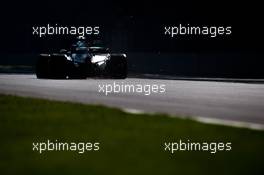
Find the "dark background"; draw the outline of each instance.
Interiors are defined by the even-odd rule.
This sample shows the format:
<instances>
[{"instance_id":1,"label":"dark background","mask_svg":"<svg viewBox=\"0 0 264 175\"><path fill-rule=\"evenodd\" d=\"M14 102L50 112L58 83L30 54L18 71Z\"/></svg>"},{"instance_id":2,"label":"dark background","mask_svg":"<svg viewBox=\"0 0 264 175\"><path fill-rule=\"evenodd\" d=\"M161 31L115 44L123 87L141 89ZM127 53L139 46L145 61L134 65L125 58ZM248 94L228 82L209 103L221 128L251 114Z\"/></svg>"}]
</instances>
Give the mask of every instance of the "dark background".
<instances>
[{"instance_id":1,"label":"dark background","mask_svg":"<svg viewBox=\"0 0 264 175\"><path fill-rule=\"evenodd\" d=\"M262 7L261 3L252 1L244 2L218 1L154 1L156 2L148 1L81 1L77 1L31 1L17 2L13 1L2 5L1 18L1 43L0 51L1 53L0 64L10 65L14 64L33 65L39 53L58 50L69 46L71 37L65 36L46 36L42 38L32 35L32 26L54 24L71 26L100 26L100 35L98 39L102 40L106 46L110 47L113 52L123 52L127 53L129 61L129 69L130 73L144 74L146 73L155 74L161 74L181 76L216 77L264 78L263 59L263 34L262 30L263 16ZM232 26L232 35L211 38L208 36L183 36L175 38L164 36L164 25L173 25L177 26L181 23L193 26Z\"/></svg>"}]
</instances>

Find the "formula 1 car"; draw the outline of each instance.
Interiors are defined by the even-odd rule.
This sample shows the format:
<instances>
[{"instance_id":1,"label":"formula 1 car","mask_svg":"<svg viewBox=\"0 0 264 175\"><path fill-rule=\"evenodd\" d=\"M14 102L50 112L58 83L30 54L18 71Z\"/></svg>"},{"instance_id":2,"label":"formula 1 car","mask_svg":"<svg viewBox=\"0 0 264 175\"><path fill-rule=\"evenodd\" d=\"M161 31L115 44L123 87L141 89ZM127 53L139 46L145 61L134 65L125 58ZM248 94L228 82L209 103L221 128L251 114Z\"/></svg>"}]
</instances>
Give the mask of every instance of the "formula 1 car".
<instances>
[{"instance_id":1,"label":"formula 1 car","mask_svg":"<svg viewBox=\"0 0 264 175\"><path fill-rule=\"evenodd\" d=\"M96 47L88 46L88 44L85 40L85 38L78 38L76 42L72 46L70 50L61 49L59 53L45 54L40 54L38 60L36 64L36 74L37 78L63 79L95 77L116 78L123 79L127 77L127 61L126 54L114 54L110 53L108 48L102 47Z\"/></svg>"}]
</instances>

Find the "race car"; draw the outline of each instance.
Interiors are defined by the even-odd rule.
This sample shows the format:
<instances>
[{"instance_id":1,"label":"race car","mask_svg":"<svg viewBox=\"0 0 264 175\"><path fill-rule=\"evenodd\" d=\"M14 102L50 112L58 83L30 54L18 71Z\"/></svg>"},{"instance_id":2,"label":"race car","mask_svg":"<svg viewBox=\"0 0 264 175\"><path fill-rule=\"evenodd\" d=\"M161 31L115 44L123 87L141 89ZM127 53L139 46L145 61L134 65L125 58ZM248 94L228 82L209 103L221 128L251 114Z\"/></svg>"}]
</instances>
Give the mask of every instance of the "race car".
<instances>
[{"instance_id":1,"label":"race car","mask_svg":"<svg viewBox=\"0 0 264 175\"><path fill-rule=\"evenodd\" d=\"M116 54L110 53L108 48L102 47L89 46L85 39L86 38L78 38L76 42L72 45L70 50L61 49L59 53L44 54L40 54L38 60L36 64L36 74L37 78L46 79L46 78L55 79L71 79L78 78L97 77L114 78L123 79L127 77L127 61L126 54Z\"/></svg>"}]
</instances>

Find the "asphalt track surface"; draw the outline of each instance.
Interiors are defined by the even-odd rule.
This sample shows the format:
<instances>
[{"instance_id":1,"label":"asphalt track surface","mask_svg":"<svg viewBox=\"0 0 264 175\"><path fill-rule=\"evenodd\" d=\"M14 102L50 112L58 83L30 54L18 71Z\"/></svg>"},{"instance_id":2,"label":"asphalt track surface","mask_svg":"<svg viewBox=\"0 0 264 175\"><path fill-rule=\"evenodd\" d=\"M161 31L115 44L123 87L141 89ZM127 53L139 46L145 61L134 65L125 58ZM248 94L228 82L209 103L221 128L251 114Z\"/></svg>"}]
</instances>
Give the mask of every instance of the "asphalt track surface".
<instances>
[{"instance_id":1,"label":"asphalt track surface","mask_svg":"<svg viewBox=\"0 0 264 175\"><path fill-rule=\"evenodd\" d=\"M146 79L132 78L128 78L124 80L100 79L70 80L60 80L36 79L35 75L11 74L0 74L0 93L24 96L35 97L65 101L79 102L89 104L100 104L112 107L116 107L132 111L141 111L153 113L165 113L174 116L189 116L210 118L215 119L246 122L264 125L264 84L237 83L227 82L197 81L173 80ZM164 84L167 90L163 93L153 93L150 95L144 95L144 93L111 93L106 96L105 93L99 92L99 85L112 84L114 82L118 84L149 85L159 85Z\"/></svg>"}]
</instances>

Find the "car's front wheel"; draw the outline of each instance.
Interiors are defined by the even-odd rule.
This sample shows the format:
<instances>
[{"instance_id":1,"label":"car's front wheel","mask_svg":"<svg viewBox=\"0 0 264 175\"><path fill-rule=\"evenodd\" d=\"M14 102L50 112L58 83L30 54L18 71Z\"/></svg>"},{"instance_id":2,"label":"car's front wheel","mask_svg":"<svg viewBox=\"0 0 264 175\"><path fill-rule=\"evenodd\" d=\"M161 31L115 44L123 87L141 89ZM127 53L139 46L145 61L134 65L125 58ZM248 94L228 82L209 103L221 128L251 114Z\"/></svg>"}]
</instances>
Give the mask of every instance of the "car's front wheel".
<instances>
[{"instance_id":1,"label":"car's front wheel","mask_svg":"<svg viewBox=\"0 0 264 175\"><path fill-rule=\"evenodd\" d=\"M109 68L110 75L112 78L125 79L127 76L127 62L126 58L125 58L121 56L113 56L115 57L111 57L109 65L108 69Z\"/></svg>"}]
</instances>

